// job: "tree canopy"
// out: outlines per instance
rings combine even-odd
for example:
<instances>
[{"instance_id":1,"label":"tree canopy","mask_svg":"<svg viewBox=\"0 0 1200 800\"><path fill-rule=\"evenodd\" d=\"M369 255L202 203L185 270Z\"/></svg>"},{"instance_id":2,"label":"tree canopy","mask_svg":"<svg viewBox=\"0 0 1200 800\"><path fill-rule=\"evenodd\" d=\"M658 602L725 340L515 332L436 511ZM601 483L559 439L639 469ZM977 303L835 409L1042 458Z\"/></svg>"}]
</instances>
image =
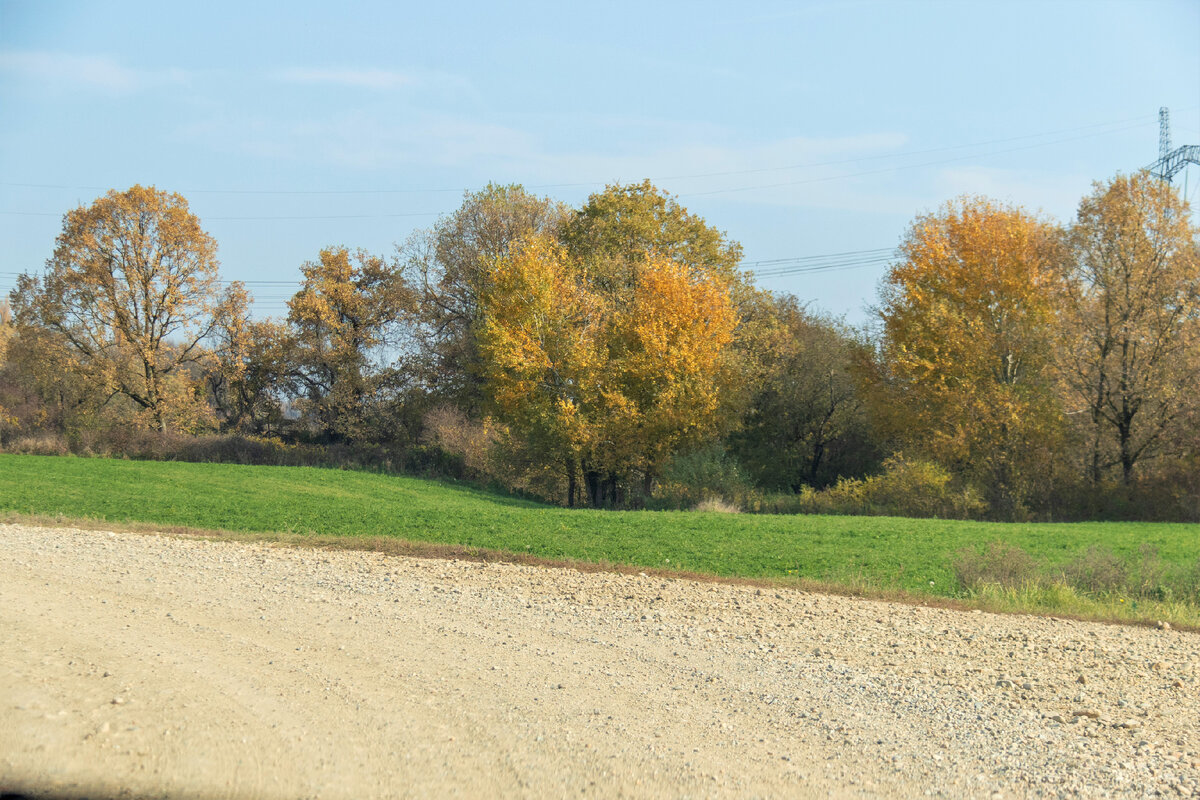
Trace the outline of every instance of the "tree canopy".
<instances>
[{"instance_id":1,"label":"tree canopy","mask_svg":"<svg viewBox=\"0 0 1200 800\"><path fill-rule=\"evenodd\" d=\"M90 205L67 212L44 277L22 276L13 297L18 323L50 331L88 374L88 381L110 393L124 395L144 409L155 427L164 430L193 417L197 400L195 380L187 371L188 365L200 365L212 355L201 345L223 318L238 311L233 297L238 288L223 289L219 280L215 240L203 230L182 196L136 185L125 192L111 191Z\"/></svg>"},{"instance_id":2,"label":"tree canopy","mask_svg":"<svg viewBox=\"0 0 1200 800\"><path fill-rule=\"evenodd\" d=\"M1118 467L1124 484L1132 483L1136 465L1146 458L1186 447L1183 427L1200 388L1200 238L1200 229L1191 223L1189 209L1182 196L1168 184L1144 172L1096 184L1093 193L1082 200L1071 236L1072 256L1068 267L1060 332L1064 342L1059 355L1072 402L1081 406L1090 428L1087 467L1092 481L1100 482L1110 467Z\"/></svg>"},{"instance_id":3,"label":"tree canopy","mask_svg":"<svg viewBox=\"0 0 1200 800\"><path fill-rule=\"evenodd\" d=\"M53 440L58 451L192 458L211 444L214 456L288 463L299 457L479 480L569 506L687 508L720 498L742 508L1036 517L1200 518L1200 233L1178 188L1140 172L1097 183L1068 226L1001 202L966 195L913 219L882 282L874 323L857 330L794 296L765 291L741 267L741 245L648 182L607 186L574 209L514 185L489 184L389 255L333 245L299 267L299 285L282 319L255 318L249 290L219 277L215 244L181 196L137 185L68 212L44 273L22 275L0 316L0 449Z\"/></svg>"},{"instance_id":4,"label":"tree canopy","mask_svg":"<svg viewBox=\"0 0 1200 800\"><path fill-rule=\"evenodd\" d=\"M916 218L901 246L901 259L884 278L882 360L891 381L886 399L894 428L909 446L982 482L996 505L1007 508L1024 501L1033 486L1032 462L1040 460L1054 428L1057 414L1049 366L1052 362L1050 325L1060 292L1061 231L1017 208L1001 206L982 198L964 197L946 204L937 212Z\"/></svg>"}]
</instances>

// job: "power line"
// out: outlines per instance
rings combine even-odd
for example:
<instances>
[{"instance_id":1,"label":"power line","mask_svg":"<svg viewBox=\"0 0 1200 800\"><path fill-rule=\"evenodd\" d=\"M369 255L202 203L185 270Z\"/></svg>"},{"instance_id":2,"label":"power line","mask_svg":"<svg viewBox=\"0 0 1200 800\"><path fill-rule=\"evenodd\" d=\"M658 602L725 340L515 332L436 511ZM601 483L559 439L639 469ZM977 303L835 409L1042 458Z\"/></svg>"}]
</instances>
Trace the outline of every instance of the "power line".
<instances>
[{"instance_id":1,"label":"power line","mask_svg":"<svg viewBox=\"0 0 1200 800\"><path fill-rule=\"evenodd\" d=\"M875 248L813 255L740 262L739 266L751 272L754 278L771 279L800 274L809 274L883 265L893 261L898 253L897 248ZM299 287L303 281L298 278L294 280L250 280L238 281L226 279L218 280L223 284L241 283L247 287ZM271 293L252 296L255 304L285 304L293 295ZM23 273L9 271L0 271L0 277L12 280Z\"/></svg>"},{"instance_id":2,"label":"power line","mask_svg":"<svg viewBox=\"0 0 1200 800\"><path fill-rule=\"evenodd\" d=\"M836 253L797 257L741 262L742 267L763 266L804 261L822 260L847 256L873 255L894 252L896 248L877 248L868 250L847 251Z\"/></svg>"},{"instance_id":3,"label":"power line","mask_svg":"<svg viewBox=\"0 0 1200 800\"><path fill-rule=\"evenodd\" d=\"M872 267L886 266L894 261L894 256L885 256L877 258L834 262L789 268L776 270L768 272L754 273L755 278L768 280L803 274L812 274L835 271L844 271Z\"/></svg>"},{"instance_id":4,"label":"power line","mask_svg":"<svg viewBox=\"0 0 1200 800\"><path fill-rule=\"evenodd\" d=\"M410 213L380 214L322 215L245 216L206 216L205 221L268 221L289 220L293 221L367 219L384 219L414 217L440 216L442 212L414 212ZM60 217L64 215L53 212L31 212L2 210L0 214L22 216L47 216Z\"/></svg>"}]
</instances>

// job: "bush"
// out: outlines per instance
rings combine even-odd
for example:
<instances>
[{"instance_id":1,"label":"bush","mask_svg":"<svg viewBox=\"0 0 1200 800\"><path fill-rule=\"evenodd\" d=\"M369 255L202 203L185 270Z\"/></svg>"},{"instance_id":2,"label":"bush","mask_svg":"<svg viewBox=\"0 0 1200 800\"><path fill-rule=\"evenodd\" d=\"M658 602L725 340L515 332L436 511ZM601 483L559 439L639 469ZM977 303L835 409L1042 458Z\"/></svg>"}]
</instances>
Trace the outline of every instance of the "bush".
<instances>
[{"instance_id":1,"label":"bush","mask_svg":"<svg viewBox=\"0 0 1200 800\"><path fill-rule=\"evenodd\" d=\"M424 441L459 459L468 473L480 478L494 476L493 454L500 437L499 432L485 422L471 420L459 409L449 406L440 406L428 412L424 418Z\"/></svg>"},{"instance_id":2,"label":"bush","mask_svg":"<svg viewBox=\"0 0 1200 800\"><path fill-rule=\"evenodd\" d=\"M965 589L975 590L988 585L998 586L1005 589L1019 589L1031 587L1040 583L1038 564L1031 556L1017 546L1001 541L994 541L980 548L965 548L957 552L952 562L952 569L959 584Z\"/></svg>"},{"instance_id":3,"label":"bush","mask_svg":"<svg viewBox=\"0 0 1200 800\"><path fill-rule=\"evenodd\" d=\"M1126 564L1110 550L1093 545L1084 553L1066 564L1062 568L1062 579L1067 583L1085 592L1098 593L1114 593L1126 591L1129 576Z\"/></svg>"},{"instance_id":4,"label":"bush","mask_svg":"<svg viewBox=\"0 0 1200 800\"><path fill-rule=\"evenodd\" d=\"M709 499L703 500L694 507L694 511L702 512L725 513L740 513L740 508L719 498L707 498Z\"/></svg>"},{"instance_id":5,"label":"bush","mask_svg":"<svg viewBox=\"0 0 1200 800\"><path fill-rule=\"evenodd\" d=\"M43 433L41 434L21 436L6 444L3 448L3 452L16 454L64 456L71 452L69 444L66 438L57 434Z\"/></svg>"},{"instance_id":6,"label":"bush","mask_svg":"<svg viewBox=\"0 0 1200 800\"><path fill-rule=\"evenodd\" d=\"M127 425L83 430L68 436L45 434L18 437L1 448L3 452L38 455L76 455L144 460L279 466L297 466L357 469L461 479L465 471L461 457L431 445L397 446L362 444L341 444L327 445L285 441L268 437L218 434L198 436L175 432L161 432Z\"/></svg>"},{"instance_id":7,"label":"bush","mask_svg":"<svg viewBox=\"0 0 1200 800\"><path fill-rule=\"evenodd\" d=\"M752 493L750 482L740 464L719 445L712 445L698 450L677 456L668 463L659 482L647 504L650 508L675 509L719 510L716 505L735 510L746 504ZM713 508L698 508L703 503L714 504Z\"/></svg>"},{"instance_id":8,"label":"bush","mask_svg":"<svg viewBox=\"0 0 1200 800\"><path fill-rule=\"evenodd\" d=\"M980 517L986 512L986 503L971 487L957 488L953 486L949 472L939 465L924 461L906 459L899 453L885 460L881 474L864 478L841 478L835 485L823 490L804 487L797 495L763 498L753 510L775 513L806 513L856 515L882 515L963 519Z\"/></svg>"}]
</instances>

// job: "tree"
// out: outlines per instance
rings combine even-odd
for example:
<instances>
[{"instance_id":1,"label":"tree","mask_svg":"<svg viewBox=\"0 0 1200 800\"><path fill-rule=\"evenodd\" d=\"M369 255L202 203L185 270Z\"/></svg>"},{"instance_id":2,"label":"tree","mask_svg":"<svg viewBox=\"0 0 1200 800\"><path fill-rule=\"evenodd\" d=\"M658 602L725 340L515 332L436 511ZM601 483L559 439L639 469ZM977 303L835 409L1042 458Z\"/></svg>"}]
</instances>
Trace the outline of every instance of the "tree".
<instances>
[{"instance_id":1,"label":"tree","mask_svg":"<svg viewBox=\"0 0 1200 800\"><path fill-rule=\"evenodd\" d=\"M567 482L567 505L576 505L578 480L593 448L601 420L597 417L600 370L604 359L600 308L581 284L563 249L548 237L537 237L520 242L492 265L480 300L483 316L478 333L486 391L493 413L518 436L521 445L543 464L560 464Z\"/></svg>"},{"instance_id":2,"label":"tree","mask_svg":"<svg viewBox=\"0 0 1200 800\"><path fill-rule=\"evenodd\" d=\"M1178 442L1186 412L1193 406L1200 383L1200 361L1195 350L1200 342L1200 254L1197 250L1197 227L1191 224L1189 208L1183 197L1168 184L1144 172L1095 184L1094 191L1081 202L1071 238L1072 255L1067 276L1062 325L1061 367L1072 402L1079 404L1090 426L1087 471L1092 482L1100 483L1109 468L1117 466L1124 484L1132 483L1138 463L1171 450Z\"/></svg>"},{"instance_id":3,"label":"tree","mask_svg":"<svg viewBox=\"0 0 1200 800\"><path fill-rule=\"evenodd\" d=\"M352 255L346 247L323 248L317 261L302 265L303 286L288 302L288 322L292 329L291 380L296 393L302 396L305 411L323 436L332 441L362 441L380 432L375 424L393 397L405 374L391 364L401 343L402 324L414 310L415 300L398 267L360 249Z\"/></svg>"},{"instance_id":4,"label":"tree","mask_svg":"<svg viewBox=\"0 0 1200 800\"><path fill-rule=\"evenodd\" d=\"M981 484L999 515L1015 514L1037 484L1046 485L1045 459L1050 458L1060 423L1051 383L1051 323L1060 292L1061 236L1057 229L1017 208L999 206L983 198L962 198L914 221L901 247L902 261L891 268L882 289L882 361L889 379L886 398L893 413L892 428L909 450L923 452L960 474Z\"/></svg>"},{"instance_id":5,"label":"tree","mask_svg":"<svg viewBox=\"0 0 1200 800\"><path fill-rule=\"evenodd\" d=\"M729 350L738 321L727 282L656 254L644 261L627 304L609 299L605 336L608 365L601 394L607 433L597 445L594 462L585 475L594 505L600 500L602 471L607 468L609 492L629 471L641 474L643 496L648 497L667 460L677 451L695 447L726 432L733 421L723 411L728 391L738 379Z\"/></svg>"},{"instance_id":6,"label":"tree","mask_svg":"<svg viewBox=\"0 0 1200 800\"><path fill-rule=\"evenodd\" d=\"M45 328L14 325L0 367L0 438L7 438L9 434L47 432L76 432L97 422L97 413L107 405L113 413L125 412L129 409L115 409L111 394L88 380L86 371L79 362L77 353L68 347L62 337ZM123 421L128 424L131 420L126 416Z\"/></svg>"},{"instance_id":7,"label":"tree","mask_svg":"<svg viewBox=\"0 0 1200 800\"><path fill-rule=\"evenodd\" d=\"M589 280L599 290L615 297L624 296L626 302L648 257L664 258L687 268L695 276L713 280L725 286L739 320L729 349L724 358L739 377L726 385L723 404L729 415L740 416L749 399L749 388L762 378L767 364L763 363L764 341L769 335L772 302L770 294L754 287L750 274L741 271L742 246L646 180L639 183L609 186L589 197L587 203L567 220L560 236L572 257L585 266Z\"/></svg>"},{"instance_id":8,"label":"tree","mask_svg":"<svg viewBox=\"0 0 1200 800\"><path fill-rule=\"evenodd\" d=\"M191 370L213 356L202 344L223 318L234 312L230 294L220 288L215 240L204 232L182 196L136 185L123 193L113 190L90 205L67 212L44 277L21 276L13 296L18 325L39 327L55 333L93 383L113 395L123 395L138 405L159 431L195 418L195 406L203 401Z\"/></svg>"},{"instance_id":9,"label":"tree","mask_svg":"<svg viewBox=\"0 0 1200 800\"><path fill-rule=\"evenodd\" d=\"M652 254L675 261L700 274L721 279L732 287L743 279L737 268L742 256L741 246L707 224L703 218L691 214L672 197L663 193L646 180L639 184L613 185L589 197L588 202L567 221L562 233L562 240L573 257L586 264L592 280L611 291L632 287L636 280L638 267Z\"/></svg>"},{"instance_id":10,"label":"tree","mask_svg":"<svg viewBox=\"0 0 1200 800\"><path fill-rule=\"evenodd\" d=\"M775 298L770 339L762 344L764 373L753 389L753 395L742 429L733 435L735 450L760 485L797 491L805 484L822 487L842 478L863 475L881 462L881 456L870 422L858 365L870 355L869 345L841 322L805 311L791 295Z\"/></svg>"},{"instance_id":11,"label":"tree","mask_svg":"<svg viewBox=\"0 0 1200 800\"><path fill-rule=\"evenodd\" d=\"M559 245L542 236L522 243L494 265L482 301L484 320L479 337L494 414L551 463L563 465L569 505L574 503L578 478L583 477L591 506L617 505L621 486L635 475L642 478L642 491L648 493L657 470L674 450L712 436L721 427L721 388L727 372L723 359L737 321L725 284L655 254L645 258L630 291L616 294L592 282L590 274Z\"/></svg>"},{"instance_id":12,"label":"tree","mask_svg":"<svg viewBox=\"0 0 1200 800\"><path fill-rule=\"evenodd\" d=\"M273 320L252 321L244 312L228 315L214 332L213 337L218 357L205 374L213 406L223 430L239 430L256 434L278 432L283 426L283 396L293 363L295 345L288 327ZM249 298L235 298L235 303L244 308Z\"/></svg>"},{"instance_id":13,"label":"tree","mask_svg":"<svg viewBox=\"0 0 1200 800\"><path fill-rule=\"evenodd\" d=\"M569 211L558 202L528 194L521 186L488 184L482 191L466 194L459 210L440 219L432 229L418 232L405 244L402 253L407 279L417 293L418 321L416 332L421 350L426 383L440 399L450 401L468 413L478 413L484 401L480 390L484 376L477 345L481 295L485 292L492 264L506 256L517 242L539 235L556 236Z\"/></svg>"},{"instance_id":14,"label":"tree","mask_svg":"<svg viewBox=\"0 0 1200 800\"><path fill-rule=\"evenodd\" d=\"M13 323L11 311L7 302L0 302L0 432L15 425L19 422L5 406L12 405L12 398L8 397L6 374L9 372L8 365L8 355L9 343L13 337Z\"/></svg>"}]
</instances>

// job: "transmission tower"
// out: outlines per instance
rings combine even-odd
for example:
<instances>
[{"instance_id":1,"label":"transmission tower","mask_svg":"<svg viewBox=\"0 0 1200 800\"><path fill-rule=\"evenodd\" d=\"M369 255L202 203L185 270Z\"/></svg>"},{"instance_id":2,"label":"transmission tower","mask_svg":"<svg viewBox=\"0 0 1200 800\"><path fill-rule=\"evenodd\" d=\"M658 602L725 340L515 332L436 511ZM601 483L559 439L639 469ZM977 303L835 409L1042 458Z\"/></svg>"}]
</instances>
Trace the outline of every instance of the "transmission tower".
<instances>
[{"instance_id":1,"label":"transmission tower","mask_svg":"<svg viewBox=\"0 0 1200 800\"><path fill-rule=\"evenodd\" d=\"M1169 126L1169 109L1161 106L1159 113L1159 157L1157 161L1147 167L1151 174L1169 182L1190 163L1200 165L1200 145L1184 145L1172 150Z\"/></svg>"}]
</instances>

